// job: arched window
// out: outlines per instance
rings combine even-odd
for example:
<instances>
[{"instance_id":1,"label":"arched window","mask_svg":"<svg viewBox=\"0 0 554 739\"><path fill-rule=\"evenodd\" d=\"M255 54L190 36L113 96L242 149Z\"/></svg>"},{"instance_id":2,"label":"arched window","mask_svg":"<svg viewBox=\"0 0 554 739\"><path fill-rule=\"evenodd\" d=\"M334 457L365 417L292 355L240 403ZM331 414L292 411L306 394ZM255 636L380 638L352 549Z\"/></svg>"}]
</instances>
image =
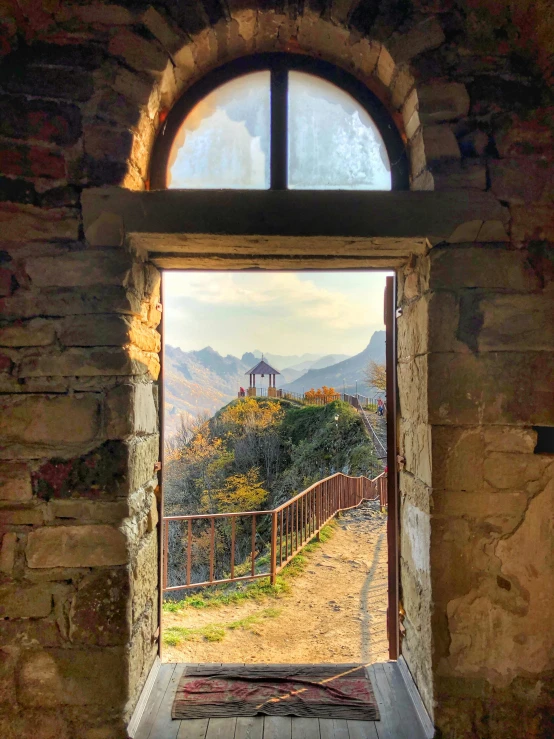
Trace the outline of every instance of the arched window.
<instances>
[{"instance_id":1,"label":"arched window","mask_svg":"<svg viewBox=\"0 0 554 739\"><path fill-rule=\"evenodd\" d=\"M193 87L175 106L165 122L152 154L151 188L218 189L387 190L408 188L407 158L398 130L381 102L357 79L330 64L293 55L269 54L238 60L216 71Z\"/></svg>"}]
</instances>

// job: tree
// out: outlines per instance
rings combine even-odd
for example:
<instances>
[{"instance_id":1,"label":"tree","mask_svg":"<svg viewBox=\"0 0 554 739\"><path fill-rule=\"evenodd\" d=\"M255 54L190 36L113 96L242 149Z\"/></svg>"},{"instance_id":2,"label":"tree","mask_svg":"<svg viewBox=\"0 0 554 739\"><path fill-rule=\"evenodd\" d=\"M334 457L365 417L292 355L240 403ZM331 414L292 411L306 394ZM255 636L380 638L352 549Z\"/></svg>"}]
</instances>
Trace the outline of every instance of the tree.
<instances>
[{"instance_id":1,"label":"tree","mask_svg":"<svg viewBox=\"0 0 554 739\"><path fill-rule=\"evenodd\" d=\"M386 364L382 363L378 363L371 359L364 371L365 380L367 384L381 391L386 391Z\"/></svg>"},{"instance_id":2,"label":"tree","mask_svg":"<svg viewBox=\"0 0 554 739\"><path fill-rule=\"evenodd\" d=\"M324 385L316 390L313 388L305 392L305 398L308 400L321 400L326 403L334 401L339 399L339 395L333 387L328 387Z\"/></svg>"},{"instance_id":3,"label":"tree","mask_svg":"<svg viewBox=\"0 0 554 739\"><path fill-rule=\"evenodd\" d=\"M268 493L263 487L263 483L259 478L259 470L254 467L249 470L244 474L237 474L228 476L222 488L216 492L216 498L218 502L218 509L222 512L236 512L252 510L259 510L267 499Z\"/></svg>"}]
</instances>

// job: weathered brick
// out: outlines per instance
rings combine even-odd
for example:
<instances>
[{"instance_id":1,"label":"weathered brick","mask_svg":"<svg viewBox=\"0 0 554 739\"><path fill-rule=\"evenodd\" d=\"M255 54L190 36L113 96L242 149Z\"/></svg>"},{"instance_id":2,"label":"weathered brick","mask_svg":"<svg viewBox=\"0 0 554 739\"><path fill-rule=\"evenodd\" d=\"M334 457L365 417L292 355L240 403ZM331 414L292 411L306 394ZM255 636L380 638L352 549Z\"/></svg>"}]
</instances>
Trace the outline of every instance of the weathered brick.
<instances>
[{"instance_id":1,"label":"weathered brick","mask_svg":"<svg viewBox=\"0 0 554 739\"><path fill-rule=\"evenodd\" d=\"M30 472L27 465L13 461L8 462L0 462L0 500L19 502L29 500L32 496Z\"/></svg>"},{"instance_id":2,"label":"weathered brick","mask_svg":"<svg viewBox=\"0 0 554 739\"><path fill-rule=\"evenodd\" d=\"M80 224L78 216L74 210L66 208L55 208L47 210L29 205L18 205L5 202L0 209L0 226L2 237L5 241L22 242L26 244L31 241L47 241L52 239L76 241L79 237L79 228Z\"/></svg>"},{"instance_id":3,"label":"weathered brick","mask_svg":"<svg viewBox=\"0 0 554 739\"><path fill-rule=\"evenodd\" d=\"M392 39L389 43L391 53L397 63L407 62L427 50L436 48L442 44L445 40L444 32L440 23L435 16L430 16L417 24L404 34L400 34Z\"/></svg>"},{"instance_id":4,"label":"weathered brick","mask_svg":"<svg viewBox=\"0 0 554 739\"><path fill-rule=\"evenodd\" d=\"M134 466L129 462L131 451L122 443L111 441L102 444L92 451L78 457L70 459L51 458L36 469L32 476L33 491L38 498L48 500L79 498L94 500L108 500L125 495L129 488L128 475L134 472ZM152 476L153 462L148 476Z\"/></svg>"},{"instance_id":5,"label":"weathered brick","mask_svg":"<svg viewBox=\"0 0 554 739\"><path fill-rule=\"evenodd\" d=\"M131 343L146 351L156 352L160 350L160 336L158 332L145 326L139 321L129 317L118 315L101 315L97 316L77 316L64 319L59 330L59 337L62 344L66 346L121 346Z\"/></svg>"},{"instance_id":6,"label":"weathered brick","mask_svg":"<svg viewBox=\"0 0 554 739\"><path fill-rule=\"evenodd\" d=\"M2 535L0 550L0 572L8 576L12 573L15 561L17 542L17 533L9 532Z\"/></svg>"},{"instance_id":7,"label":"weathered brick","mask_svg":"<svg viewBox=\"0 0 554 739\"><path fill-rule=\"evenodd\" d=\"M423 123L438 123L457 119L467 115L469 111L470 101L465 85L453 82L434 82L430 85L418 86L419 110L420 117Z\"/></svg>"},{"instance_id":8,"label":"weathered brick","mask_svg":"<svg viewBox=\"0 0 554 739\"><path fill-rule=\"evenodd\" d=\"M106 432L109 438L115 439L122 438L135 434L155 434L158 430L158 414L154 396L154 385L141 383L133 385L128 384L119 386L108 393L106 406L107 426Z\"/></svg>"},{"instance_id":9,"label":"weathered brick","mask_svg":"<svg viewBox=\"0 0 554 739\"><path fill-rule=\"evenodd\" d=\"M47 617L50 613L52 609L52 593L51 586L47 584L41 584L26 586L19 583L17 585L7 586L0 589L0 617L9 618L40 618Z\"/></svg>"},{"instance_id":10,"label":"weathered brick","mask_svg":"<svg viewBox=\"0 0 554 739\"><path fill-rule=\"evenodd\" d=\"M5 396L0 399L0 432L7 442L18 443L53 445L63 443L72 444L92 441L98 433L100 420L98 398L91 395L81 395L77 394L71 397L41 396L40 395L11 397Z\"/></svg>"},{"instance_id":11,"label":"weathered brick","mask_svg":"<svg viewBox=\"0 0 554 739\"><path fill-rule=\"evenodd\" d=\"M96 500L76 499L68 500L51 500L48 506L49 515L61 519L78 521L81 523L98 523L121 524L124 518L128 517L130 508L129 503L125 500L120 500L112 502L100 502Z\"/></svg>"},{"instance_id":12,"label":"weathered brick","mask_svg":"<svg viewBox=\"0 0 554 739\"><path fill-rule=\"evenodd\" d=\"M461 155L456 138L451 128L447 125L428 125L423 127L423 137L425 152L427 163L445 160L455 160L460 159Z\"/></svg>"},{"instance_id":13,"label":"weathered brick","mask_svg":"<svg viewBox=\"0 0 554 739\"><path fill-rule=\"evenodd\" d=\"M9 324L0 325L0 346L11 347L46 346L52 343L55 339L56 334L55 329L56 325L54 321L50 321L39 318L28 321L19 321Z\"/></svg>"},{"instance_id":14,"label":"weathered brick","mask_svg":"<svg viewBox=\"0 0 554 739\"><path fill-rule=\"evenodd\" d=\"M138 71L148 72L159 75L166 69L168 62L168 56L157 44L146 39L127 29L122 29L112 37L109 46L109 50L111 54L122 57L129 66Z\"/></svg>"},{"instance_id":15,"label":"weathered brick","mask_svg":"<svg viewBox=\"0 0 554 739\"><path fill-rule=\"evenodd\" d=\"M489 161L489 169L491 181L491 189L494 195L500 200L518 204L537 202L543 199L551 201L554 197L554 179L551 166L547 160L534 160L526 159L494 160Z\"/></svg>"},{"instance_id":16,"label":"weathered brick","mask_svg":"<svg viewBox=\"0 0 554 739\"><path fill-rule=\"evenodd\" d=\"M40 257L26 260L25 269L35 287L46 287L55 286L59 288L100 284L105 285L123 285L132 266L128 255L116 252L96 251L81 251L70 253L63 257Z\"/></svg>"},{"instance_id":17,"label":"weathered brick","mask_svg":"<svg viewBox=\"0 0 554 739\"><path fill-rule=\"evenodd\" d=\"M0 299L0 308L6 318L14 318L40 316L59 316L112 313L118 312L140 316L143 309L141 300L133 290L113 285L108 285L99 290L96 284L89 287L76 288L55 288L43 289L38 292L29 290L19 290L11 297ZM144 309L147 313L148 305Z\"/></svg>"},{"instance_id":18,"label":"weathered brick","mask_svg":"<svg viewBox=\"0 0 554 739\"><path fill-rule=\"evenodd\" d=\"M39 528L28 534L26 550L27 564L31 568L72 567L91 567L121 565L127 563L128 557L125 536L120 530L107 525L84 525L82 526L55 526Z\"/></svg>"},{"instance_id":19,"label":"weathered brick","mask_svg":"<svg viewBox=\"0 0 554 739\"><path fill-rule=\"evenodd\" d=\"M431 270L430 285L431 289L440 288L446 289L473 288L506 289L530 291L538 289L540 285L539 279L526 260L526 256L520 252L507 250L503 248L484 248L476 245L475 247L438 248L431 251Z\"/></svg>"},{"instance_id":20,"label":"weathered brick","mask_svg":"<svg viewBox=\"0 0 554 739\"><path fill-rule=\"evenodd\" d=\"M125 160L129 158L130 153L133 141L133 134L127 129L118 129L113 126L109 126L96 124L85 124L83 132L84 149L86 154L95 159L104 159Z\"/></svg>"},{"instance_id":21,"label":"weathered brick","mask_svg":"<svg viewBox=\"0 0 554 739\"><path fill-rule=\"evenodd\" d=\"M13 526L23 526L30 525L35 526L44 524L44 512L42 508L38 507L0 507L0 527Z\"/></svg>"},{"instance_id":22,"label":"weathered brick","mask_svg":"<svg viewBox=\"0 0 554 739\"><path fill-rule=\"evenodd\" d=\"M74 644L86 644L102 646L113 646L127 643L131 634L130 581L130 573L126 569L106 570L88 575L80 583L77 591L71 602L69 617L69 637Z\"/></svg>"},{"instance_id":23,"label":"weathered brick","mask_svg":"<svg viewBox=\"0 0 554 739\"><path fill-rule=\"evenodd\" d=\"M66 176L66 167L63 155L48 149L36 146L28 146L14 143L0 142L0 168L4 174L27 177L61 179Z\"/></svg>"},{"instance_id":24,"label":"weathered brick","mask_svg":"<svg viewBox=\"0 0 554 739\"><path fill-rule=\"evenodd\" d=\"M40 351L33 355L28 354L21 361L17 372L19 377L40 377L45 376L78 377L108 375L120 376L129 375L142 375L149 371L149 366L138 357L133 356L129 348L82 348L78 347L50 353Z\"/></svg>"},{"instance_id":25,"label":"weathered brick","mask_svg":"<svg viewBox=\"0 0 554 739\"><path fill-rule=\"evenodd\" d=\"M114 707L121 709L125 699L124 689L125 683L125 658L121 649L116 648L91 651L90 649L54 649L40 650L29 649L23 652L17 674L18 698L23 706L37 706L42 707L66 705L72 706L99 705L108 710Z\"/></svg>"},{"instance_id":26,"label":"weathered brick","mask_svg":"<svg viewBox=\"0 0 554 739\"><path fill-rule=\"evenodd\" d=\"M72 102L85 102L93 96L94 86L92 75L84 71L51 66L38 69L21 63L14 59L10 65L4 64L0 70L0 84L10 92L21 93L35 95L37 90L37 76L40 75L40 89L42 96Z\"/></svg>"},{"instance_id":27,"label":"weathered brick","mask_svg":"<svg viewBox=\"0 0 554 739\"><path fill-rule=\"evenodd\" d=\"M71 145L77 142L81 135L81 114L78 106L44 100L36 100L0 94L0 134L8 138L37 140L60 145Z\"/></svg>"}]
</instances>

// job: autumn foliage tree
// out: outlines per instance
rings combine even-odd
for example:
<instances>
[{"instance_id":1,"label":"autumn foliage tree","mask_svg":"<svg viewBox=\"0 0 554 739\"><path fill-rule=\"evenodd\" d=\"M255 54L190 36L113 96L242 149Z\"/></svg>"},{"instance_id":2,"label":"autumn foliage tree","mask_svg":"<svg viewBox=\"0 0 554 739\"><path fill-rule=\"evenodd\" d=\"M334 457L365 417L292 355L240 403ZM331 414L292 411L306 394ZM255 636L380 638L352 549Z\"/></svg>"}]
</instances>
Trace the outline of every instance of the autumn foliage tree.
<instances>
[{"instance_id":1,"label":"autumn foliage tree","mask_svg":"<svg viewBox=\"0 0 554 739\"><path fill-rule=\"evenodd\" d=\"M386 364L377 362L371 359L364 371L365 380L368 385L384 392L386 391Z\"/></svg>"},{"instance_id":2,"label":"autumn foliage tree","mask_svg":"<svg viewBox=\"0 0 554 739\"><path fill-rule=\"evenodd\" d=\"M321 400L327 402L329 402L340 399L340 397L336 390L332 387L328 387L324 385L320 388L316 389L312 388L305 393L304 395L307 400Z\"/></svg>"}]
</instances>

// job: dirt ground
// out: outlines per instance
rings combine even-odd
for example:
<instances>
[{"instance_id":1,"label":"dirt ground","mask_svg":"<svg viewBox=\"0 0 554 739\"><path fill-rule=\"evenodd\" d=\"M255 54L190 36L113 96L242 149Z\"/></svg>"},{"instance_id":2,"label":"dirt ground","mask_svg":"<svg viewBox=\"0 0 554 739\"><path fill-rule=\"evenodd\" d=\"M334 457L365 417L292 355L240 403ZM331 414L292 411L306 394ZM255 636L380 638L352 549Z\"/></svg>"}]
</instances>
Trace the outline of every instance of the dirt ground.
<instances>
[{"instance_id":1,"label":"dirt ground","mask_svg":"<svg viewBox=\"0 0 554 739\"><path fill-rule=\"evenodd\" d=\"M188 608L178 613L164 613L163 627L183 627L201 631L190 636L175 646L164 646L163 659L168 662L269 662L278 663L349 662L353 661L374 662L389 659L386 631L387 576L386 518L373 503L368 503L362 508L347 512L338 520L332 537L310 554L306 568L299 576L290 579L291 591L277 598L204 609ZM209 641L201 634L208 633L213 628L219 641Z\"/></svg>"}]
</instances>

